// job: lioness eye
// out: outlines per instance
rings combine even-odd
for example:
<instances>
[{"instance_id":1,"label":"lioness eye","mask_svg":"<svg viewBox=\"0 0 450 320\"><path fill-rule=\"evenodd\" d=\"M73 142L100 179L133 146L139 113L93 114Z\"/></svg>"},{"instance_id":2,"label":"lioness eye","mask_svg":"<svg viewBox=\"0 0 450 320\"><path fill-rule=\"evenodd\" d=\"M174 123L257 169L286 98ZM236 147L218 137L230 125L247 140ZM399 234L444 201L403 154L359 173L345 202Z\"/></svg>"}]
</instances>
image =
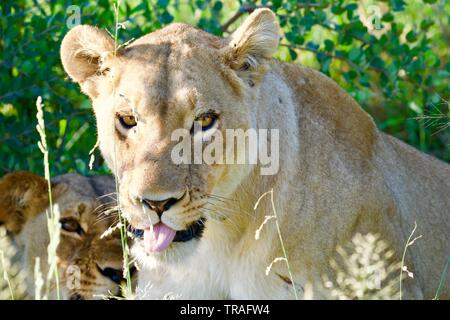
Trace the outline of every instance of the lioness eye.
<instances>
[{"instance_id":1,"label":"lioness eye","mask_svg":"<svg viewBox=\"0 0 450 320\"><path fill-rule=\"evenodd\" d=\"M137 124L136 120L134 116L127 115L125 116L119 116L119 120L122 126L128 129L129 129L137 125Z\"/></svg>"},{"instance_id":2,"label":"lioness eye","mask_svg":"<svg viewBox=\"0 0 450 320\"><path fill-rule=\"evenodd\" d=\"M81 234L83 231L81 227L77 221L69 218L70 219L62 219L60 220L61 226L62 229L68 232L75 232L79 234Z\"/></svg>"},{"instance_id":3,"label":"lioness eye","mask_svg":"<svg viewBox=\"0 0 450 320\"><path fill-rule=\"evenodd\" d=\"M218 117L216 114L212 113L205 113L196 118L195 120L201 127L204 132L212 127L213 127L216 122Z\"/></svg>"}]
</instances>

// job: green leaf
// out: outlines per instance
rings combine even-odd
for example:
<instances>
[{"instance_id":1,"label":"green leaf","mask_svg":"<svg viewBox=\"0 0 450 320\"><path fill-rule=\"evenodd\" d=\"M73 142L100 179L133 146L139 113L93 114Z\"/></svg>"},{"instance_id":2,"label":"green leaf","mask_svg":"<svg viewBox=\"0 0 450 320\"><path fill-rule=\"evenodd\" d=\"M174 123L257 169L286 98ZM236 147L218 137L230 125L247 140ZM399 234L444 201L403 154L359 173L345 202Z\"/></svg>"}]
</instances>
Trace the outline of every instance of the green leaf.
<instances>
[{"instance_id":1,"label":"green leaf","mask_svg":"<svg viewBox=\"0 0 450 320\"><path fill-rule=\"evenodd\" d=\"M395 11L402 11L404 10L405 2L402 0L393 0L392 3L392 9Z\"/></svg>"},{"instance_id":2,"label":"green leaf","mask_svg":"<svg viewBox=\"0 0 450 320\"><path fill-rule=\"evenodd\" d=\"M67 120L65 119L61 119L59 122L59 137L62 137L64 134L66 130L67 124Z\"/></svg>"},{"instance_id":3,"label":"green leaf","mask_svg":"<svg viewBox=\"0 0 450 320\"><path fill-rule=\"evenodd\" d=\"M401 117L394 117L396 118L391 118L380 124L380 129L384 129L390 127L394 127L402 124L403 122L404 124L405 119Z\"/></svg>"},{"instance_id":4,"label":"green leaf","mask_svg":"<svg viewBox=\"0 0 450 320\"><path fill-rule=\"evenodd\" d=\"M353 80L354 79L358 76L358 73L356 72L357 71L351 70L347 72L349 79Z\"/></svg>"},{"instance_id":5,"label":"green leaf","mask_svg":"<svg viewBox=\"0 0 450 320\"><path fill-rule=\"evenodd\" d=\"M311 28L315 23L315 19L314 14L310 12L311 13L308 13L304 16L301 18L301 22L300 23L307 31L311 30Z\"/></svg>"},{"instance_id":6,"label":"green leaf","mask_svg":"<svg viewBox=\"0 0 450 320\"><path fill-rule=\"evenodd\" d=\"M358 4L356 3L350 3L352 4L349 4L344 8L349 11L354 11L358 8Z\"/></svg>"},{"instance_id":7,"label":"green leaf","mask_svg":"<svg viewBox=\"0 0 450 320\"><path fill-rule=\"evenodd\" d=\"M168 5L169 3L169 0L157 0L157 5L160 7L164 7L165 9Z\"/></svg>"},{"instance_id":8,"label":"green leaf","mask_svg":"<svg viewBox=\"0 0 450 320\"><path fill-rule=\"evenodd\" d=\"M290 48L288 49L289 51L289 53L292 61L295 61L296 60L298 56L297 52Z\"/></svg>"},{"instance_id":9,"label":"green leaf","mask_svg":"<svg viewBox=\"0 0 450 320\"><path fill-rule=\"evenodd\" d=\"M221 11L223 7L223 3L220 1L216 1L214 4L213 8L212 8L215 13L216 11L216 13Z\"/></svg>"},{"instance_id":10,"label":"green leaf","mask_svg":"<svg viewBox=\"0 0 450 320\"><path fill-rule=\"evenodd\" d=\"M297 33L292 32L289 32L285 33L286 38L289 42L300 45L304 43L304 38L300 35Z\"/></svg>"},{"instance_id":11,"label":"green leaf","mask_svg":"<svg viewBox=\"0 0 450 320\"><path fill-rule=\"evenodd\" d=\"M359 81L362 86L366 87L370 87L370 83L369 76L366 74L360 74Z\"/></svg>"},{"instance_id":12,"label":"green leaf","mask_svg":"<svg viewBox=\"0 0 450 320\"><path fill-rule=\"evenodd\" d=\"M273 0L272 3L272 8L275 12L278 8L280 8L282 4L282 0Z\"/></svg>"},{"instance_id":13,"label":"green leaf","mask_svg":"<svg viewBox=\"0 0 450 320\"><path fill-rule=\"evenodd\" d=\"M329 52L333 51L334 47L334 42L328 39L327 38L324 42L325 47L325 51Z\"/></svg>"},{"instance_id":14,"label":"green leaf","mask_svg":"<svg viewBox=\"0 0 450 320\"><path fill-rule=\"evenodd\" d=\"M33 69L33 65L32 61L29 60L25 61L22 65L21 70L26 73L29 74Z\"/></svg>"},{"instance_id":15,"label":"green leaf","mask_svg":"<svg viewBox=\"0 0 450 320\"><path fill-rule=\"evenodd\" d=\"M331 9L332 13L339 15L345 12L345 8L342 7L342 5L343 1L335 1Z\"/></svg>"},{"instance_id":16,"label":"green leaf","mask_svg":"<svg viewBox=\"0 0 450 320\"><path fill-rule=\"evenodd\" d=\"M388 12L389 13L387 13L383 15L381 20L385 22L391 22L395 19L394 18L393 14Z\"/></svg>"},{"instance_id":17,"label":"green leaf","mask_svg":"<svg viewBox=\"0 0 450 320\"><path fill-rule=\"evenodd\" d=\"M434 21L430 19L424 19L421 23L420 28L422 29L420 30L427 31L434 23Z\"/></svg>"},{"instance_id":18,"label":"green leaf","mask_svg":"<svg viewBox=\"0 0 450 320\"><path fill-rule=\"evenodd\" d=\"M159 20L163 25L168 24L173 21L173 17L169 12L165 11L159 18Z\"/></svg>"},{"instance_id":19,"label":"green leaf","mask_svg":"<svg viewBox=\"0 0 450 320\"><path fill-rule=\"evenodd\" d=\"M383 60L379 57L375 57L371 62L370 64L374 67L379 69L383 69L385 64Z\"/></svg>"},{"instance_id":20,"label":"green leaf","mask_svg":"<svg viewBox=\"0 0 450 320\"><path fill-rule=\"evenodd\" d=\"M306 45L306 47L315 51L316 50L319 48L319 45L316 43L312 41L309 41Z\"/></svg>"},{"instance_id":21,"label":"green leaf","mask_svg":"<svg viewBox=\"0 0 450 320\"><path fill-rule=\"evenodd\" d=\"M323 61L325 61L328 57L324 52L320 51L316 54L316 56L319 62L323 63Z\"/></svg>"},{"instance_id":22,"label":"green leaf","mask_svg":"<svg viewBox=\"0 0 450 320\"><path fill-rule=\"evenodd\" d=\"M348 53L348 57L350 60L355 62L360 58L361 54L362 54L361 49L357 48L352 48Z\"/></svg>"},{"instance_id":23,"label":"green leaf","mask_svg":"<svg viewBox=\"0 0 450 320\"><path fill-rule=\"evenodd\" d=\"M424 58L425 64L429 67L435 67L439 66L440 62L440 60L438 56L431 51L428 51L424 53Z\"/></svg>"},{"instance_id":24,"label":"green leaf","mask_svg":"<svg viewBox=\"0 0 450 320\"><path fill-rule=\"evenodd\" d=\"M331 62L332 62L332 59L328 57L326 57L326 58L322 64L321 63L321 68L322 72L327 73L325 74L329 74Z\"/></svg>"},{"instance_id":25,"label":"green leaf","mask_svg":"<svg viewBox=\"0 0 450 320\"><path fill-rule=\"evenodd\" d=\"M406 38L407 41L413 43L411 42L415 42L417 40L417 36L415 32L412 29L411 31L407 33Z\"/></svg>"}]
</instances>

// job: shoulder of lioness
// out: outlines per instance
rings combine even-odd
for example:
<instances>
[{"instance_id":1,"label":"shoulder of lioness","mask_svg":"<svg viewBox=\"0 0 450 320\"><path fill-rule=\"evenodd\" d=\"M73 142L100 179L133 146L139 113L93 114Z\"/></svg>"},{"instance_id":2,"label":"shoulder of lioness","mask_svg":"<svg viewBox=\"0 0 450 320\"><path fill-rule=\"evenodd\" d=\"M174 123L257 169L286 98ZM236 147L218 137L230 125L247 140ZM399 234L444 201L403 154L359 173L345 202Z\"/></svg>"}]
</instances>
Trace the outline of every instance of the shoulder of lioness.
<instances>
[{"instance_id":1,"label":"shoulder of lioness","mask_svg":"<svg viewBox=\"0 0 450 320\"><path fill-rule=\"evenodd\" d=\"M359 152L363 157L370 158L374 152L377 136L377 131L375 123L369 114L365 112L353 98L333 80L320 72L304 66L273 60L271 64L271 70L279 74L290 88L295 99L297 111L302 117L305 120L320 124L322 128L338 142L346 145L355 152Z\"/></svg>"}]
</instances>

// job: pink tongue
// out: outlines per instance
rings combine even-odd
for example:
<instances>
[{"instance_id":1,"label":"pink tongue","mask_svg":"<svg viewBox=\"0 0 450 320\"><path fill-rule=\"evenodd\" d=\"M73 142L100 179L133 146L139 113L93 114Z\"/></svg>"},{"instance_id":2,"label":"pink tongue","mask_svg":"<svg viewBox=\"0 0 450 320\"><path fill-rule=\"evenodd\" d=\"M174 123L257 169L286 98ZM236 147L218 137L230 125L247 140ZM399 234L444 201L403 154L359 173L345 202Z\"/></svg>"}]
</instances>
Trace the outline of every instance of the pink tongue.
<instances>
[{"instance_id":1,"label":"pink tongue","mask_svg":"<svg viewBox=\"0 0 450 320\"><path fill-rule=\"evenodd\" d=\"M144 247L147 252L160 252L166 249L170 244L173 240L176 234L176 231L161 222L153 226L153 234L150 227L144 230Z\"/></svg>"}]
</instances>

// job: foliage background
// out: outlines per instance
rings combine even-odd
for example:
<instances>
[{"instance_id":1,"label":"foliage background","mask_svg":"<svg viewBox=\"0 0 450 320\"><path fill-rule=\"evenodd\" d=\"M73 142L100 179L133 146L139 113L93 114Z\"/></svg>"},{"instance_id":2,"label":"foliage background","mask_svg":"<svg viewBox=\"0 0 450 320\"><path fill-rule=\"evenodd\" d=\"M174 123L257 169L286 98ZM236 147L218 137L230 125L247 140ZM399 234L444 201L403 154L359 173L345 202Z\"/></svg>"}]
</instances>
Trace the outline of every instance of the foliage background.
<instances>
[{"instance_id":1,"label":"foliage background","mask_svg":"<svg viewBox=\"0 0 450 320\"><path fill-rule=\"evenodd\" d=\"M190 23L218 35L227 36L234 30L250 11L257 7L268 6L277 13L284 34L277 57L282 60L306 65L320 70L330 76L349 92L374 118L379 128L436 157L450 163L449 96L450 2L445 0L331 1L262 0L258 1L226 0L221 1L181 0L127 0L120 4L120 20L127 29L120 29L119 38L122 43L175 21ZM60 42L68 29L67 22L73 19L73 4L81 11L81 23L94 25L113 31L114 25L113 2L106 0L91 1L3 0L0 4L0 175L13 170L30 170L43 175L42 155L36 143L39 139L36 129L36 97L43 96L52 175L75 171L84 174L103 173L108 171L97 151L93 172L88 169L89 151L96 143L95 122L88 98L81 94L77 85L67 79L59 59Z\"/></svg>"}]
</instances>

